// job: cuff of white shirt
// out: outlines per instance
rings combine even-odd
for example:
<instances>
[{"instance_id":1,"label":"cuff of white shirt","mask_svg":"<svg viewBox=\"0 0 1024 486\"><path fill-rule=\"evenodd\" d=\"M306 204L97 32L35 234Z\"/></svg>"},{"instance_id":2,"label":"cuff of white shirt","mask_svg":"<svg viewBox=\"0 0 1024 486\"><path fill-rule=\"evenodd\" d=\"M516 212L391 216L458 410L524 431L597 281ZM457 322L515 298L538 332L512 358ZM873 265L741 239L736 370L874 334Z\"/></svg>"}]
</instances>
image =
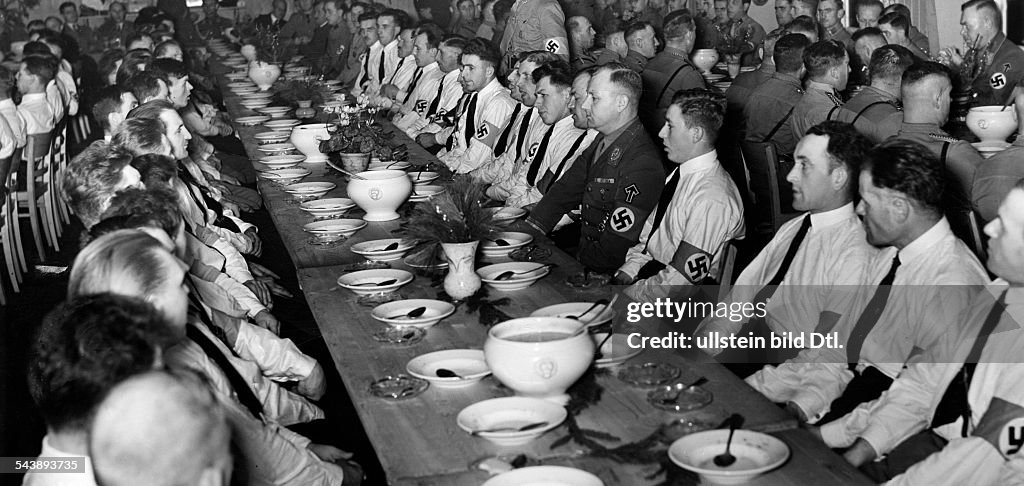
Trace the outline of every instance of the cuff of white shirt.
<instances>
[{"instance_id":1,"label":"cuff of white shirt","mask_svg":"<svg viewBox=\"0 0 1024 486\"><path fill-rule=\"evenodd\" d=\"M841 418L831 422L820 427L820 432L825 444L832 448L843 448L851 446L855 442L857 437L850 435L846 429L844 420Z\"/></svg>"}]
</instances>

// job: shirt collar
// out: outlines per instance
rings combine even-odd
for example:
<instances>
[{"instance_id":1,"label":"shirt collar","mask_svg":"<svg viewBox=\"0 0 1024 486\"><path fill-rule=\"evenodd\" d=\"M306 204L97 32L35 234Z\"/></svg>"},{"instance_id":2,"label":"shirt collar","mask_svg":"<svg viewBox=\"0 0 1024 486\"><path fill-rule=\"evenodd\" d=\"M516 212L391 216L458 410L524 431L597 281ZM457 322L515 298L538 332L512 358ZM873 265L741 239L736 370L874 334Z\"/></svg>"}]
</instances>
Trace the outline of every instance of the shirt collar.
<instances>
[{"instance_id":1,"label":"shirt collar","mask_svg":"<svg viewBox=\"0 0 1024 486\"><path fill-rule=\"evenodd\" d=\"M829 84L821 83L811 80L807 80L807 90L809 91L813 90L828 94L835 94L835 88Z\"/></svg>"},{"instance_id":2,"label":"shirt collar","mask_svg":"<svg viewBox=\"0 0 1024 486\"><path fill-rule=\"evenodd\" d=\"M682 50L672 47L665 47L662 52L680 57L688 62L688 54Z\"/></svg>"},{"instance_id":3,"label":"shirt collar","mask_svg":"<svg viewBox=\"0 0 1024 486\"><path fill-rule=\"evenodd\" d=\"M856 217L855 213L854 204L851 202L833 210L812 214L810 215L811 219L811 228L822 228L831 226L835 224L840 223L850 218Z\"/></svg>"},{"instance_id":4,"label":"shirt collar","mask_svg":"<svg viewBox=\"0 0 1024 486\"><path fill-rule=\"evenodd\" d=\"M930 249L946 237L952 236L952 232L947 220L944 216L929 229L905 247L897 252L901 261L905 263L913 260L919 256L928 254Z\"/></svg>"},{"instance_id":5,"label":"shirt collar","mask_svg":"<svg viewBox=\"0 0 1024 486\"><path fill-rule=\"evenodd\" d=\"M22 103L33 100L40 99L45 101L47 99L47 95L44 91L43 93L36 93L24 94L22 97Z\"/></svg>"},{"instance_id":6,"label":"shirt collar","mask_svg":"<svg viewBox=\"0 0 1024 486\"><path fill-rule=\"evenodd\" d=\"M775 71L772 76L780 80L794 85L800 88L803 89L800 79L790 74Z\"/></svg>"},{"instance_id":7,"label":"shirt collar","mask_svg":"<svg viewBox=\"0 0 1024 486\"><path fill-rule=\"evenodd\" d=\"M567 129L566 125L569 125L568 129L574 128L572 115L570 114L565 117L559 120L555 124L555 131L561 131Z\"/></svg>"},{"instance_id":8,"label":"shirt collar","mask_svg":"<svg viewBox=\"0 0 1024 486\"><path fill-rule=\"evenodd\" d=\"M711 151L688 160L681 164L679 169L680 173L688 173L706 170L714 166L717 162L717 154L716 150L711 150Z\"/></svg>"},{"instance_id":9,"label":"shirt collar","mask_svg":"<svg viewBox=\"0 0 1024 486\"><path fill-rule=\"evenodd\" d=\"M1005 43L1006 37L1002 32L998 32L993 38L988 47L990 53L995 54L1002 46Z\"/></svg>"},{"instance_id":10,"label":"shirt collar","mask_svg":"<svg viewBox=\"0 0 1024 486\"><path fill-rule=\"evenodd\" d=\"M882 100L889 101L899 101L895 95L875 87L869 85L865 85L863 89L862 93L870 93L874 95Z\"/></svg>"},{"instance_id":11,"label":"shirt collar","mask_svg":"<svg viewBox=\"0 0 1024 486\"><path fill-rule=\"evenodd\" d=\"M615 143L618 138L636 122L636 118L634 118L615 131L605 135L604 139L605 147L608 147Z\"/></svg>"},{"instance_id":12,"label":"shirt collar","mask_svg":"<svg viewBox=\"0 0 1024 486\"><path fill-rule=\"evenodd\" d=\"M434 61L427 65L422 67L424 74L432 72L440 69L436 61Z\"/></svg>"},{"instance_id":13,"label":"shirt collar","mask_svg":"<svg viewBox=\"0 0 1024 486\"><path fill-rule=\"evenodd\" d=\"M483 96L491 92L502 88L502 86L499 82L497 76L486 85L481 90L477 91L480 96Z\"/></svg>"},{"instance_id":14,"label":"shirt collar","mask_svg":"<svg viewBox=\"0 0 1024 486\"><path fill-rule=\"evenodd\" d=\"M387 51L393 51L391 50L397 51L398 45L398 40L396 36L396 39L392 40L390 43L385 46L384 45L384 50Z\"/></svg>"},{"instance_id":15,"label":"shirt collar","mask_svg":"<svg viewBox=\"0 0 1024 486\"><path fill-rule=\"evenodd\" d=\"M0 109L15 109L16 107L12 99L8 98L6 99L0 100Z\"/></svg>"},{"instance_id":16,"label":"shirt collar","mask_svg":"<svg viewBox=\"0 0 1024 486\"><path fill-rule=\"evenodd\" d=\"M993 296L997 296L1004 290L1007 292L1006 297L1007 304L1024 304L1024 286L1013 286L1007 281L1001 278L997 278L987 287Z\"/></svg>"}]
</instances>

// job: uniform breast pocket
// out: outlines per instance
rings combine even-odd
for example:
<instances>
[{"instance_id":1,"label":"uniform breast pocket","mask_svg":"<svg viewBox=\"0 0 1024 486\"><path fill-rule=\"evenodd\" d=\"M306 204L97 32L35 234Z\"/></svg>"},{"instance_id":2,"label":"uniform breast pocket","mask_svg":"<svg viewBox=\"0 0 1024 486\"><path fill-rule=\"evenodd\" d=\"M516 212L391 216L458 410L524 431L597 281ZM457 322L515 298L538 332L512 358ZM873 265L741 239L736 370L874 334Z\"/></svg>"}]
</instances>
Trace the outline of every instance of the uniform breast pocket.
<instances>
[{"instance_id":1,"label":"uniform breast pocket","mask_svg":"<svg viewBox=\"0 0 1024 486\"><path fill-rule=\"evenodd\" d=\"M519 31L519 37L523 42L534 43L539 42L542 38L543 34L541 31L540 19L534 15L525 19L522 24Z\"/></svg>"},{"instance_id":2,"label":"uniform breast pocket","mask_svg":"<svg viewBox=\"0 0 1024 486\"><path fill-rule=\"evenodd\" d=\"M613 182L593 181L588 186L588 190L591 200L606 208L611 206L615 200L615 194L616 184Z\"/></svg>"}]
</instances>

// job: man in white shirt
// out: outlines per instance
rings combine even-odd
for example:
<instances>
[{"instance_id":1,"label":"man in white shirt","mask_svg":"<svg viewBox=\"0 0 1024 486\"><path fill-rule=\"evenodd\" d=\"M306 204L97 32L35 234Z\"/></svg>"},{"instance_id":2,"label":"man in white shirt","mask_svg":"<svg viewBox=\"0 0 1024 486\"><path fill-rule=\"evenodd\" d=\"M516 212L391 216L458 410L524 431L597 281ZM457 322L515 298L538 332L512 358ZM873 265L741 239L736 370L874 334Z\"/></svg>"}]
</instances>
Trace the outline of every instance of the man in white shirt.
<instances>
[{"instance_id":1,"label":"man in white shirt","mask_svg":"<svg viewBox=\"0 0 1024 486\"><path fill-rule=\"evenodd\" d=\"M18 107L18 113L25 125L26 133L30 135L51 132L56 124L54 112L47 98L46 87L54 79L55 71L53 64L42 58L33 56L29 56L22 61L17 76L17 86L22 95L22 100Z\"/></svg>"},{"instance_id":2,"label":"man in white shirt","mask_svg":"<svg viewBox=\"0 0 1024 486\"><path fill-rule=\"evenodd\" d=\"M964 313L950 317L956 329L943 335L939 345L915 358L888 390L877 400L862 405L848 415L821 428L820 434L831 447L849 447L844 457L879 482L892 478L887 484L984 485L1021 484L1024 449L1020 448L1021 424L1024 419L1024 368L1019 359L1024 352L1024 332L1020 329L1024 318L1024 241L1024 186L1018 184L1006 197L999 209L998 217L984 228L988 237L988 269L999 278L975 297ZM868 462L880 456L886 456L876 462Z\"/></svg>"},{"instance_id":3,"label":"man in white shirt","mask_svg":"<svg viewBox=\"0 0 1024 486\"><path fill-rule=\"evenodd\" d=\"M425 112L438 87L439 82L444 75L436 61L443 32L435 25L427 23L417 28L414 33L413 38L412 56L415 68L409 84L403 91L399 91L390 107L391 119L396 126L406 123L405 116L418 117L421 112Z\"/></svg>"},{"instance_id":4,"label":"man in white shirt","mask_svg":"<svg viewBox=\"0 0 1024 486\"><path fill-rule=\"evenodd\" d=\"M416 30L404 12L396 11L393 18L401 30L397 39L397 64L391 75L384 80L375 103L380 106L387 108L393 105L396 100L403 100L410 91L409 89L418 66L413 52ZM378 17L378 29L382 28L380 24L382 18L386 20L389 16Z\"/></svg>"},{"instance_id":5,"label":"man in white shirt","mask_svg":"<svg viewBox=\"0 0 1024 486\"><path fill-rule=\"evenodd\" d=\"M380 94L381 87L391 81L396 72L399 62L403 60L406 55L400 55L399 36L405 24L406 18L404 12L388 9L380 13L376 20L376 33L380 49L375 56L369 58L370 71L368 73L370 82L365 88L363 93L372 99ZM369 52L374 53L374 48L372 44Z\"/></svg>"},{"instance_id":6,"label":"man in white shirt","mask_svg":"<svg viewBox=\"0 0 1024 486\"><path fill-rule=\"evenodd\" d=\"M386 78L387 59L384 53L384 44L379 40L377 25L378 14L372 11L359 15L358 22L360 34L368 47L366 52L360 57L360 68L351 91L352 95L357 97L367 90L379 89L380 80Z\"/></svg>"},{"instance_id":7,"label":"man in white shirt","mask_svg":"<svg viewBox=\"0 0 1024 486\"><path fill-rule=\"evenodd\" d=\"M832 327L835 322L819 324L822 313L838 316L840 311L838 293L843 287L860 283L868 263L877 251L866 242L864 230L855 212L853 201L856 189L859 163L869 150L871 144L850 125L837 122L826 122L811 128L797 145L794 167L786 177L793 185L794 208L805 213L783 225L768 244L738 277L726 303L747 303L763 306L763 315L741 319L710 316L701 323L695 334L712 340L716 345L703 350L717 356L725 350L717 343L734 335L748 336L748 331L763 337L784 332L805 333L814 332L816 324ZM731 349L718 360L732 363L735 372L744 377L768 363L780 363L796 354L797 349L780 349L758 350Z\"/></svg>"},{"instance_id":8,"label":"man in white shirt","mask_svg":"<svg viewBox=\"0 0 1024 486\"><path fill-rule=\"evenodd\" d=\"M680 90L668 107L665 124L659 133L670 160L678 165L668 177L656 210L646 221L638 242L627 253L625 262L616 273L615 281L630 286L624 293L636 301L648 301L668 297L684 299L692 295L695 289L719 267L723 250L730 240L744 237L743 207L738 189L717 159L715 144L724 117L725 98L705 90Z\"/></svg>"},{"instance_id":9,"label":"man in white shirt","mask_svg":"<svg viewBox=\"0 0 1024 486\"><path fill-rule=\"evenodd\" d=\"M101 89L96 95L92 110L93 116L103 131L105 141L109 142L117 128L127 117L131 110L138 106L138 102L133 93L118 85L113 85Z\"/></svg>"},{"instance_id":10,"label":"man in white shirt","mask_svg":"<svg viewBox=\"0 0 1024 486\"><path fill-rule=\"evenodd\" d=\"M0 65L0 117L3 117L9 126L16 142L16 147L23 147L26 143L26 125L24 120L19 116L17 108L10 96L12 87L14 84L14 75L6 68Z\"/></svg>"},{"instance_id":11,"label":"man in white shirt","mask_svg":"<svg viewBox=\"0 0 1024 486\"><path fill-rule=\"evenodd\" d=\"M401 129L411 138L415 139L419 142L433 139L435 133L439 132L442 128L440 124L449 111L454 111L464 90L459 82L462 53L466 43L465 39L457 36L445 36L438 46L435 60L442 75L432 91L424 93L429 97L416 96L414 109L406 114L396 122L396 126Z\"/></svg>"},{"instance_id":12,"label":"man in white shirt","mask_svg":"<svg viewBox=\"0 0 1024 486\"><path fill-rule=\"evenodd\" d=\"M892 139L874 148L861 167L858 212L863 218L868 242L883 249L871 262L864 281L850 291L851 299L834 329L844 347L832 347L804 350L795 358L777 367L769 366L748 378L747 382L770 399L787 405L803 421L826 423L846 415L860 404L875 399L890 386L912 354L932 349L944 333L954 332L959 324L947 317L962 313L980 287L989 281L986 272L968 247L954 235L941 209L944 175L942 167L927 148L914 142Z\"/></svg>"},{"instance_id":13,"label":"man in white shirt","mask_svg":"<svg viewBox=\"0 0 1024 486\"><path fill-rule=\"evenodd\" d=\"M56 59L58 63L58 68L55 74L55 81L62 97L64 106L67 106L67 116L74 116L78 114L79 106L79 97L78 88L74 80L71 63L63 57L66 50L64 38L59 35L50 33L40 36L39 41L45 44Z\"/></svg>"},{"instance_id":14,"label":"man in white shirt","mask_svg":"<svg viewBox=\"0 0 1024 486\"><path fill-rule=\"evenodd\" d=\"M491 152L498 137L508 120L514 104L508 92L497 79L498 69L501 58L496 48L488 40L474 39L467 43L462 55L462 67L459 79L467 98L454 125L435 134L432 144L428 139L425 146L429 148L439 144L445 146L438 154L438 159L456 173L467 173L479 167Z\"/></svg>"}]
</instances>

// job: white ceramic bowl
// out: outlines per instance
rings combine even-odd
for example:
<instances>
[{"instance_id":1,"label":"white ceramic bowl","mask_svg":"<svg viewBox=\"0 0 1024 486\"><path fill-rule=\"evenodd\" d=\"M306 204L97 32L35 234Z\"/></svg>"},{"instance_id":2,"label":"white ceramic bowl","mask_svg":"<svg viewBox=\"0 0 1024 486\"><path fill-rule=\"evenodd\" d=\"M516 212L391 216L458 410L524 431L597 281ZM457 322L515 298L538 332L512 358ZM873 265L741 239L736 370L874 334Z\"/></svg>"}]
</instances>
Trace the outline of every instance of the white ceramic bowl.
<instances>
[{"instance_id":1,"label":"white ceramic bowl","mask_svg":"<svg viewBox=\"0 0 1024 486\"><path fill-rule=\"evenodd\" d=\"M243 126L252 126L257 125L266 121L270 120L270 117L263 115L257 115L255 116L247 116L236 118L235 122Z\"/></svg>"},{"instance_id":2,"label":"white ceramic bowl","mask_svg":"<svg viewBox=\"0 0 1024 486\"><path fill-rule=\"evenodd\" d=\"M349 197L366 212L364 219L368 221L388 221L400 218L397 212L398 207L407 200L412 190L412 183L404 171L396 170L384 170L380 171L367 171L356 174L361 178L351 177L346 189Z\"/></svg>"},{"instance_id":3,"label":"white ceramic bowl","mask_svg":"<svg viewBox=\"0 0 1024 486\"><path fill-rule=\"evenodd\" d=\"M439 174L435 172L419 171L414 171L407 174L409 178L415 185L423 185L428 184L438 178Z\"/></svg>"},{"instance_id":4,"label":"white ceramic bowl","mask_svg":"<svg viewBox=\"0 0 1024 486\"><path fill-rule=\"evenodd\" d=\"M259 158L258 162L272 170L288 168L294 167L305 160L305 157L301 155L271 155Z\"/></svg>"},{"instance_id":5,"label":"white ceramic bowl","mask_svg":"<svg viewBox=\"0 0 1024 486\"><path fill-rule=\"evenodd\" d=\"M318 198L325 195L336 187L336 184L328 182L306 182L304 183L291 184L283 187L284 191L295 196L310 197Z\"/></svg>"},{"instance_id":6,"label":"white ceramic bowl","mask_svg":"<svg viewBox=\"0 0 1024 486\"><path fill-rule=\"evenodd\" d=\"M540 317L548 317L571 318L568 316L577 316L579 321L584 323L588 327L594 327L609 322L615 317L616 313L615 309L609 309L605 310L608 306L601 306L591 309L593 302L571 302L547 306L536 310L529 316Z\"/></svg>"},{"instance_id":7,"label":"white ceramic bowl","mask_svg":"<svg viewBox=\"0 0 1024 486\"><path fill-rule=\"evenodd\" d=\"M486 360L495 377L506 386L515 391L517 395L547 399L564 405L569 398L565 391L583 375L593 361L595 344L585 330L583 324L576 320L546 317L529 317L514 319L497 324L490 329L484 347Z\"/></svg>"},{"instance_id":8,"label":"white ceramic bowl","mask_svg":"<svg viewBox=\"0 0 1024 486\"><path fill-rule=\"evenodd\" d=\"M289 136L287 133L276 131L269 131L267 132L261 132L254 135L254 137L257 141L258 145L263 145L273 143L282 143L289 142Z\"/></svg>"},{"instance_id":9,"label":"white ceramic bowl","mask_svg":"<svg viewBox=\"0 0 1024 486\"><path fill-rule=\"evenodd\" d=\"M256 111L261 108L268 107L271 101L267 99L265 100L244 100L240 102L243 106L251 110Z\"/></svg>"},{"instance_id":10,"label":"white ceramic bowl","mask_svg":"<svg viewBox=\"0 0 1024 486\"><path fill-rule=\"evenodd\" d=\"M350 290L358 295L370 295L387 292L395 290L412 281L414 277L410 272L402 270L386 269L378 269L374 270L367 270L357 271L340 276L337 281L339 286ZM396 279L395 283L387 285L367 285Z\"/></svg>"},{"instance_id":11,"label":"white ceramic bowl","mask_svg":"<svg viewBox=\"0 0 1024 486\"><path fill-rule=\"evenodd\" d=\"M452 315L455 311L455 306L450 303L438 300L426 299L407 299L383 304L374 308L371 312L372 317L380 321L396 327L413 327L430 328L446 317ZM423 314L417 317L407 317L406 313L421 307L426 309ZM482 351L479 359L483 361Z\"/></svg>"},{"instance_id":12,"label":"white ceramic bowl","mask_svg":"<svg viewBox=\"0 0 1024 486\"><path fill-rule=\"evenodd\" d=\"M691 60L693 63L700 71L705 73L710 72L711 68L714 67L719 58L719 56L716 49L697 49L693 52Z\"/></svg>"},{"instance_id":13,"label":"white ceramic bowl","mask_svg":"<svg viewBox=\"0 0 1024 486\"><path fill-rule=\"evenodd\" d=\"M259 177L271 181L284 185L295 184L312 173L309 169L298 167L294 168L291 168L267 171L262 171L258 173Z\"/></svg>"},{"instance_id":14,"label":"white ceramic bowl","mask_svg":"<svg viewBox=\"0 0 1024 486\"><path fill-rule=\"evenodd\" d=\"M283 118L285 114L289 112L291 109L290 107L274 106L269 106L255 110L272 117L273 118Z\"/></svg>"},{"instance_id":15,"label":"white ceramic bowl","mask_svg":"<svg viewBox=\"0 0 1024 486\"><path fill-rule=\"evenodd\" d=\"M485 240L481 242L480 249L484 256L491 257L497 257L506 256L513 251L528 244L533 241L533 236L527 233L515 232L502 232L495 235L494 240ZM503 240L508 245L499 245L496 240Z\"/></svg>"},{"instance_id":16,"label":"white ceramic bowl","mask_svg":"<svg viewBox=\"0 0 1024 486\"><path fill-rule=\"evenodd\" d=\"M290 140L296 147L301 152L306 156L308 161L313 162L325 162L329 158L319 150L320 141L330 139L330 134L327 130L328 124L324 123L295 126L291 131Z\"/></svg>"},{"instance_id":17,"label":"white ceramic bowl","mask_svg":"<svg viewBox=\"0 0 1024 486\"><path fill-rule=\"evenodd\" d=\"M477 270L477 274L480 276L482 281L495 290L502 291L512 291L524 289L532 285L533 283L547 275L550 271L550 267L542 268L543 264L535 262L510 262L490 265L481 268ZM496 280L496 277L507 271L522 272L526 272L531 270L535 270L528 273L517 274L506 280Z\"/></svg>"},{"instance_id":18,"label":"white ceramic bowl","mask_svg":"<svg viewBox=\"0 0 1024 486\"><path fill-rule=\"evenodd\" d=\"M301 122L297 120L293 119L275 119L270 121L264 122L263 125L272 130L288 132L289 134L292 130L292 128L298 126Z\"/></svg>"},{"instance_id":19,"label":"white ceramic bowl","mask_svg":"<svg viewBox=\"0 0 1024 486\"><path fill-rule=\"evenodd\" d=\"M482 486L604 486L603 481L595 475L583 470L561 466L532 466L512 470L498 475L485 482Z\"/></svg>"},{"instance_id":20,"label":"white ceramic bowl","mask_svg":"<svg viewBox=\"0 0 1024 486\"><path fill-rule=\"evenodd\" d=\"M320 199L304 202L300 204L300 209L318 218L330 218L343 214L349 209L356 206L349 198L327 198L325 199Z\"/></svg>"},{"instance_id":21,"label":"white ceramic bowl","mask_svg":"<svg viewBox=\"0 0 1024 486\"><path fill-rule=\"evenodd\" d=\"M266 144L256 146L258 151L271 155L279 155L294 154L295 150L295 146L291 143L287 142L282 143Z\"/></svg>"},{"instance_id":22,"label":"white ceramic bowl","mask_svg":"<svg viewBox=\"0 0 1024 486\"><path fill-rule=\"evenodd\" d=\"M265 100L271 99L274 96L270 93L266 92L258 92L253 92L244 94L240 96L244 101Z\"/></svg>"},{"instance_id":23,"label":"white ceramic bowl","mask_svg":"<svg viewBox=\"0 0 1024 486\"><path fill-rule=\"evenodd\" d=\"M366 170L374 171L381 170L404 170L410 167L411 163L404 161L383 161L379 162L371 162Z\"/></svg>"},{"instance_id":24,"label":"white ceramic bowl","mask_svg":"<svg viewBox=\"0 0 1024 486\"><path fill-rule=\"evenodd\" d=\"M1018 122L1015 109L1011 106L1004 110L1002 106L996 105L992 106L983 106L971 108L966 117L966 123L969 129L983 142L1005 141L1016 130Z\"/></svg>"},{"instance_id":25,"label":"white ceramic bowl","mask_svg":"<svg viewBox=\"0 0 1024 486\"><path fill-rule=\"evenodd\" d=\"M433 352L418 356L407 363L406 370L410 375L429 381L431 385L440 388L459 388L475 384L491 373L486 364L482 350L472 349L453 349ZM448 370L459 376L453 377L440 377L436 372L440 369Z\"/></svg>"},{"instance_id":26,"label":"white ceramic bowl","mask_svg":"<svg viewBox=\"0 0 1024 486\"><path fill-rule=\"evenodd\" d=\"M477 435L501 446L515 446L529 443L545 432L558 426L568 416L565 407L543 400L526 397L504 397L485 400L471 405L461 410L455 419L459 427L469 433L480 431ZM518 427L539 422L549 422L546 426L526 431L492 432L483 431L508 427Z\"/></svg>"},{"instance_id":27,"label":"white ceramic bowl","mask_svg":"<svg viewBox=\"0 0 1024 486\"><path fill-rule=\"evenodd\" d=\"M355 244L350 248L352 252L365 257L368 261L392 261L400 259L410 250L416 245L410 241L404 241L399 238L392 238L390 239L385 239L366 241ZM393 244L397 244L397 248L390 250L383 250Z\"/></svg>"},{"instance_id":28,"label":"white ceramic bowl","mask_svg":"<svg viewBox=\"0 0 1024 486\"><path fill-rule=\"evenodd\" d=\"M528 212L525 209L513 207L498 207L489 209L492 213L494 220L500 222L512 221L522 217Z\"/></svg>"},{"instance_id":29,"label":"white ceramic bowl","mask_svg":"<svg viewBox=\"0 0 1024 486\"><path fill-rule=\"evenodd\" d=\"M303 225L303 230L313 235L320 240L324 242L333 242L352 235L367 224L365 221L353 219L334 219L330 220L317 221Z\"/></svg>"},{"instance_id":30,"label":"white ceramic bowl","mask_svg":"<svg viewBox=\"0 0 1024 486\"><path fill-rule=\"evenodd\" d=\"M715 456L724 453L729 432L726 428L699 432L685 436L672 443L668 451L669 457L673 462L683 468L697 473L703 481L715 484L741 484L749 482L757 476L780 466L789 458L790 451L787 445L778 438L758 432L740 429L735 431L730 451L738 460L726 469L716 466L713 461Z\"/></svg>"},{"instance_id":31,"label":"white ceramic bowl","mask_svg":"<svg viewBox=\"0 0 1024 486\"><path fill-rule=\"evenodd\" d=\"M443 193L447 189L443 186L429 185L419 185L414 187L414 192L408 200L416 202L424 201L432 196Z\"/></svg>"}]
</instances>

